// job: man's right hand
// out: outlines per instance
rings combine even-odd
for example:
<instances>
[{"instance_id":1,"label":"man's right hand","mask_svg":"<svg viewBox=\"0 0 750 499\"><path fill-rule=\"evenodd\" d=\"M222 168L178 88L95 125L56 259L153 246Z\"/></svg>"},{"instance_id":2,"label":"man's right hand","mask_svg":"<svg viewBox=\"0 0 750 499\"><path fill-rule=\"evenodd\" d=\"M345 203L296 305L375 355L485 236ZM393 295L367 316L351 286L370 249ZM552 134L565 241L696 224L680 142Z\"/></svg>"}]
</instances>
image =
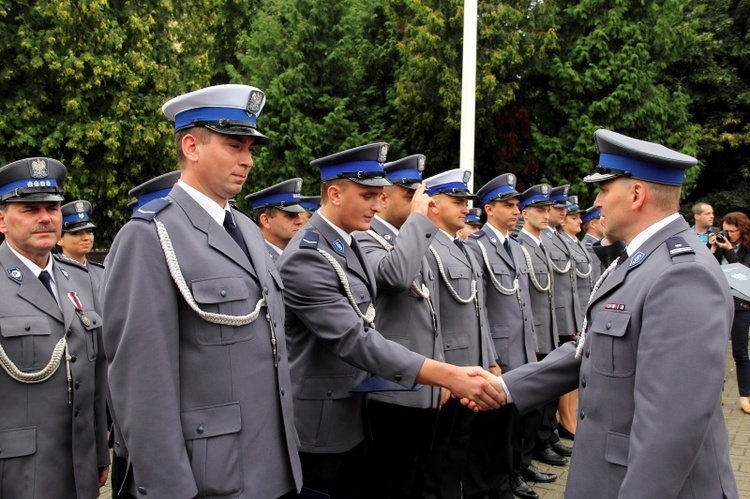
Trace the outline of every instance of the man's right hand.
<instances>
[{"instance_id":1,"label":"man's right hand","mask_svg":"<svg viewBox=\"0 0 750 499\"><path fill-rule=\"evenodd\" d=\"M473 370L468 374L473 377L480 377L487 381L493 387L493 392L499 394L502 400L501 407L507 403L507 396L500 381L500 377L493 374L480 368L472 368ZM462 405L476 412L480 410L485 410L473 400L463 397L460 401Z\"/></svg>"},{"instance_id":2,"label":"man's right hand","mask_svg":"<svg viewBox=\"0 0 750 499\"><path fill-rule=\"evenodd\" d=\"M411 211L412 213L416 212L426 216L428 215L428 210L429 206L432 201L431 197L425 193L425 184L423 183L417 188L411 201Z\"/></svg>"},{"instance_id":3,"label":"man's right hand","mask_svg":"<svg viewBox=\"0 0 750 499\"><path fill-rule=\"evenodd\" d=\"M456 366L459 375L452 378L446 385L454 396L461 399L462 404L474 411L496 409L506 404L506 397L497 377L477 366L473 367L460 367ZM496 379L496 384L492 381Z\"/></svg>"}]
</instances>

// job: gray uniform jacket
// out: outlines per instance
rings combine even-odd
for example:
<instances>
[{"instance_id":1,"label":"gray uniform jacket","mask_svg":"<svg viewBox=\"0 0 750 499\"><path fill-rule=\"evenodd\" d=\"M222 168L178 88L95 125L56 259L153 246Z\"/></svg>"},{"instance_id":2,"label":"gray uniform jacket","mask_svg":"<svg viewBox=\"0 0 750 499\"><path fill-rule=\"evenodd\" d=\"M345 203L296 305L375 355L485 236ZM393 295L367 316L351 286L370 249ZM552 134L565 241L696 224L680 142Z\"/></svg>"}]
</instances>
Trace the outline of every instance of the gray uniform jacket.
<instances>
[{"instance_id":1,"label":"gray uniform jacket","mask_svg":"<svg viewBox=\"0 0 750 499\"><path fill-rule=\"evenodd\" d=\"M592 245L600 240L595 237L587 233L583 237L582 241L593 267L592 278L592 282L595 284L605 269L600 260L594 251ZM586 304L582 302L582 305L585 311Z\"/></svg>"},{"instance_id":2,"label":"gray uniform jacket","mask_svg":"<svg viewBox=\"0 0 750 499\"><path fill-rule=\"evenodd\" d=\"M739 496L729 460L728 435L721 405L727 343L732 317L731 295L724 275L705 246L681 217L657 232L605 280L587 310L590 327L585 340L582 361L574 358L574 343L568 343L537 364L520 368L503 377L520 412L524 412L579 386L579 419L565 497L626 499L657 498L735 498Z\"/></svg>"},{"instance_id":3,"label":"gray uniform jacket","mask_svg":"<svg viewBox=\"0 0 750 499\"><path fill-rule=\"evenodd\" d=\"M261 297L265 297L267 306L253 323L241 326L219 325L204 320L188 304L171 278L154 221L134 218L119 231L109 253L102 288L104 314L109 320L104 332L114 416L121 429L130 456L131 472L124 485L137 497L182 498L195 497L277 497L301 486L301 470L297 453L290 380L284 336L284 314L281 279L268 256L258 226L236 209L232 213L248 247L250 260L221 225L180 187L175 185L168 197L153 201L137 211L160 221L168 231L184 281L202 311L239 316L252 313ZM268 313L277 338L278 354L274 359Z\"/></svg>"},{"instance_id":4,"label":"gray uniform jacket","mask_svg":"<svg viewBox=\"0 0 750 499\"><path fill-rule=\"evenodd\" d=\"M475 232L467 239L467 244L472 251L476 260L483 266L483 284L487 316L498 363L504 373L527 363L536 361L537 342L529 292L528 268L523 254L517 242L509 237L512 256L508 254L489 225L485 224L483 230ZM516 292L509 294L501 292L513 289L515 280L519 283Z\"/></svg>"},{"instance_id":5,"label":"gray uniform jacket","mask_svg":"<svg viewBox=\"0 0 750 499\"><path fill-rule=\"evenodd\" d=\"M364 440L364 397L361 392L350 392L373 373L408 388L413 386L426 356L412 352L401 345L386 339L356 313L333 266L319 250L324 251L339 264L348 282L352 298L361 312L365 313L376 294L375 278L365 260L360 260L336 231L316 212L307 223L293 238L278 261L278 266L285 284L284 300L286 305L287 337L294 391L295 421L301 442L300 451L314 453L340 453L351 449Z\"/></svg>"},{"instance_id":6,"label":"gray uniform jacket","mask_svg":"<svg viewBox=\"0 0 750 499\"><path fill-rule=\"evenodd\" d=\"M542 232L542 239L553 266L554 277L553 284L553 300L557 323L558 332L560 336L570 336L580 332L582 321L582 315L578 296L575 269L575 263L572 258L572 251L569 244L563 237L568 238L550 228ZM568 271L563 273L558 272L558 269L563 269L567 266L570 261L570 267Z\"/></svg>"},{"instance_id":7,"label":"gray uniform jacket","mask_svg":"<svg viewBox=\"0 0 750 499\"><path fill-rule=\"evenodd\" d=\"M269 256L274 264L275 264L280 256L278 252L267 242L263 241L265 242L266 251L268 252Z\"/></svg>"},{"instance_id":8,"label":"gray uniform jacket","mask_svg":"<svg viewBox=\"0 0 750 499\"><path fill-rule=\"evenodd\" d=\"M556 348L559 343L559 339L552 295L554 283L550 285L550 280L555 283L549 265L549 260L543 249L533 240L524 233L520 231L517 241L528 253L531 261L530 272L530 282L532 273L541 288L549 287L549 291L540 291L531 281L529 291L532 311L534 318L534 328L537 338L537 353L547 354Z\"/></svg>"},{"instance_id":9,"label":"gray uniform jacket","mask_svg":"<svg viewBox=\"0 0 750 499\"><path fill-rule=\"evenodd\" d=\"M0 269L4 278L0 278L0 344L11 361L23 372L38 372L47 365L56 345L61 338L66 338L70 360L71 377L70 396L64 357L54 374L44 382L26 383L15 380L4 370L0 371L0 497L18 499L76 498L85 499L99 497L98 468L109 464L106 436L106 364L100 342L102 321L97 300L93 294L91 276L80 263L53 261L53 277L56 284L60 303L60 308L41 282L17 257L4 242L0 247ZM68 294L76 292L89 323L79 316Z\"/></svg>"},{"instance_id":10,"label":"gray uniform jacket","mask_svg":"<svg viewBox=\"0 0 750 499\"><path fill-rule=\"evenodd\" d=\"M486 369L496 364L497 355L495 351L488 325L485 307L484 290L481 285L482 281L482 268L467 247L465 254L446 233L439 231L431 246L437 253L441 261L442 272L434 255L430 250L426 253L428 261L433 273L439 281L440 319L446 362L460 366L480 366ZM477 289L475 299L467 303L458 302L453 295L453 291L460 298L465 300L471 296L471 284L473 280Z\"/></svg>"},{"instance_id":11,"label":"gray uniform jacket","mask_svg":"<svg viewBox=\"0 0 750 499\"><path fill-rule=\"evenodd\" d=\"M583 242L574 237L570 240L569 244L575 266L577 289L577 294L580 312L580 317L584 316L587 305L593 286L596 281L594 279L595 274L593 269L594 265L588 252Z\"/></svg>"},{"instance_id":12,"label":"gray uniform jacket","mask_svg":"<svg viewBox=\"0 0 750 499\"><path fill-rule=\"evenodd\" d=\"M426 260L425 254L438 231L437 227L422 214L410 214L396 236L384 223L374 217L370 228L394 247L389 251L367 232L359 231L354 234L372 269L377 285L378 292L375 303L377 315L376 320L378 331L385 337L427 357L444 361L442 337L440 333L438 283ZM370 394L369 399L399 405L418 408L438 408L440 388L426 386L417 391L388 391ZM426 299L411 288L414 282L419 289L426 285L428 294Z\"/></svg>"}]
</instances>

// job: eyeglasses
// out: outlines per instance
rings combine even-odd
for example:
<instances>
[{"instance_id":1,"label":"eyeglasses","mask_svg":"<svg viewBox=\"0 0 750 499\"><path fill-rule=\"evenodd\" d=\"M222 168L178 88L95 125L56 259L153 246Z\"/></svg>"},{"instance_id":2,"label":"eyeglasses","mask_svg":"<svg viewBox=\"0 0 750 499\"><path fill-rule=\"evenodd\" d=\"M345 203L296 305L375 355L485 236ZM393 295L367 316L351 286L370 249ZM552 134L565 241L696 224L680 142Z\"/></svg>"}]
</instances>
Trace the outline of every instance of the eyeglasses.
<instances>
[{"instance_id":1,"label":"eyeglasses","mask_svg":"<svg viewBox=\"0 0 750 499\"><path fill-rule=\"evenodd\" d=\"M729 230L731 229L726 229L725 232L730 233L734 233L739 232L739 229Z\"/></svg>"}]
</instances>

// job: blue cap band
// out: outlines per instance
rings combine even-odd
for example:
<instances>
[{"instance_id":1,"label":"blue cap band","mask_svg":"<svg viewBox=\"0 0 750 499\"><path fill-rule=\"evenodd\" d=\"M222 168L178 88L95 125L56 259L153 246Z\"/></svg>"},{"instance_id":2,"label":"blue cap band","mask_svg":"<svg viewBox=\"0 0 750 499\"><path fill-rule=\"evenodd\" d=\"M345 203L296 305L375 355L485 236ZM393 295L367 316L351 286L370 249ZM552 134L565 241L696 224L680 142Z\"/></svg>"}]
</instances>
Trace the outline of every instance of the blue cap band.
<instances>
[{"instance_id":1,"label":"blue cap band","mask_svg":"<svg viewBox=\"0 0 750 499\"><path fill-rule=\"evenodd\" d=\"M386 177L382 164L377 161L355 161L353 162L348 162L327 166L320 167L321 181L334 180L332 179L355 177L357 173L361 172L367 174L376 173L380 173L382 177ZM345 175L338 175L340 174L347 174ZM373 177L371 175L367 177Z\"/></svg>"},{"instance_id":2,"label":"blue cap band","mask_svg":"<svg viewBox=\"0 0 750 499\"><path fill-rule=\"evenodd\" d=\"M260 197L251 198L250 201L254 209L260 208L271 205L279 205L283 204L288 205L300 204L300 195L293 193L281 193L277 194L271 194Z\"/></svg>"},{"instance_id":3,"label":"blue cap band","mask_svg":"<svg viewBox=\"0 0 750 499\"><path fill-rule=\"evenodd\" d=\"M71 223L89 221L89 217L87 213L83 212L84 213L76 213L72 215L69 215L63 218L63 225Z\"/></svg>"},{"instance_id":4,"label":"blue cap band","mask_svg":"<svg viewBox=\"0 0 750 499\"><path fill-rule=\"evenodd\" d=\"M187 127L194 126L194 122L215 122L224 119L248 122L248 126L255 128L257 121L257 116L249 114L245 109L218 107L205 107L192 109L182 112L175 116L175 132Z\"/></svg>"},{"instance_id":5,"label":"blue cap band","mask_svg":"<svg viewBox=\"0 0 750 499\"><path fill-rule=\"evenodd\" d=\"M386 179L397 182L404 179L412 181L422 180L422 173L417 169L401 169L399 170L386 171Z\"/></svg>"},{"instance_id":6,"label":"blue cap band","mask_svg":"<svg viewBox=\"0 0 750 499\"><path fill-rule=\"evenodd\" d=\"M451 182L453 183L440 184L426 189L425 193L431 196L442 192L440 191L450 190L454 190L454 192L461 192L470 193L467 185L461 182Z\"/></svg>"},{"instance_id":7,"label":"blue cap band","mask_svg":"<svg viewBox=\"0 0 750 499\"><path fill-rule=\"evenodd\" d=\"M556 203L563 202L567 201L567 200L569 196L565 194L559 194L554 196L550 196L550 200Z\"/></svg>"},{"instance_id":8,"label":"blue cap band","mask_svg":"<svg viewBox=\"0 0 750 499\"><path fill-rule=\"evenodd\" d=\"M526 206L531 203L540 200L550 200L549 196L545 196L544 194L536 194L524 200L519 203L519 210L521 210Z\"/></svg>"},{"instance_id":9,"label":"blue cap band","mask_svg":"<svg viewBox=\"0 0 750 499\"><path fill-rule=\"evenodd\" d=\"M629 171L634 178L660 183L676 185L681 185L684 181L686 174L685 169L673 168L663 165L659 165L622 156L609 154L600 154L599 165L603 167L621 171Z\"/></svg>"},{"instance_id":10,"label":"blue cap band","mask_svg":"<svg viewBox=\"0 0 750 499\"><path fill-rule=\"evenodd\" d=\"M15 181L0 187L0 197L16 190L17 189L49 187L57 187L57 181L53 178L37 179L29 178Z\"/></svg>"},{"instance_id":11,"label":"blue cap band","mask_svg":"<svg viewBox=\"0 0 750 499\"><path fill-rule=\"evenodd\" d=\"M586 223L595 218L601 217L601 213L599 209L595 209L597 210L593 210L589 213L582 216L582 223Z\"/></svg>"},{"instance_id":12,"label":"blue cap band","mask_svg":"<svg viewBox=\"0 0 750 499\"><path fill-rule=\"evenodd\" d=\"M492 199L500 195L516 191L515 190L515 187L511 185L505 185L491 191L486 195L482 199L482 205L488 204Z\"/></svg>"}]
</instances>

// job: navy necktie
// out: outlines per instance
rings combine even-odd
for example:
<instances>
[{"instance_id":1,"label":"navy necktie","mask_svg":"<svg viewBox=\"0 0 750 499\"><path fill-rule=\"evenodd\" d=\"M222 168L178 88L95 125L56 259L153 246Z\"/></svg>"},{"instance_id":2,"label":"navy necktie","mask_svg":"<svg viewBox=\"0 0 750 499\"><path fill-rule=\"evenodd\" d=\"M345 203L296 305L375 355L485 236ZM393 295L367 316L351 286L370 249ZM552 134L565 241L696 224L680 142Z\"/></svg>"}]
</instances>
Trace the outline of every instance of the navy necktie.
<instances>
[{"instance_id":1,"label":"navy necktie","mask_svg":"<svg viewBox=\"0 0 750 499\"><path fill-rule=\"evenodd\" d=\"M57 300L53 291L52 286L52 282L50 274L46 270L42 270L38 277L57 304Z\"/></svg>"},{"instance_id":2,"label":"navy necktie","mask_svg":"<svg viewBox=\"0 0 750 499\"><path fill-rule=\"evenodd\" d=\"M506 237L503 243L503 245L509 257L512 259L512 255L510 246L509 239L510 238Z\"/></svg>"},{"instance_id":3,"label":"navy necktie","mask_svg":"<svg viewBox=\"0 0 750 499\"><path fill-rule=\"evenodd\" d=\"M234 240L237 244L243 251L249 260L249 253L243 237L240 230L234 222L231 212L225 210L225 217L223 226L227 232Z\"/></svg>"}]
</instances>

